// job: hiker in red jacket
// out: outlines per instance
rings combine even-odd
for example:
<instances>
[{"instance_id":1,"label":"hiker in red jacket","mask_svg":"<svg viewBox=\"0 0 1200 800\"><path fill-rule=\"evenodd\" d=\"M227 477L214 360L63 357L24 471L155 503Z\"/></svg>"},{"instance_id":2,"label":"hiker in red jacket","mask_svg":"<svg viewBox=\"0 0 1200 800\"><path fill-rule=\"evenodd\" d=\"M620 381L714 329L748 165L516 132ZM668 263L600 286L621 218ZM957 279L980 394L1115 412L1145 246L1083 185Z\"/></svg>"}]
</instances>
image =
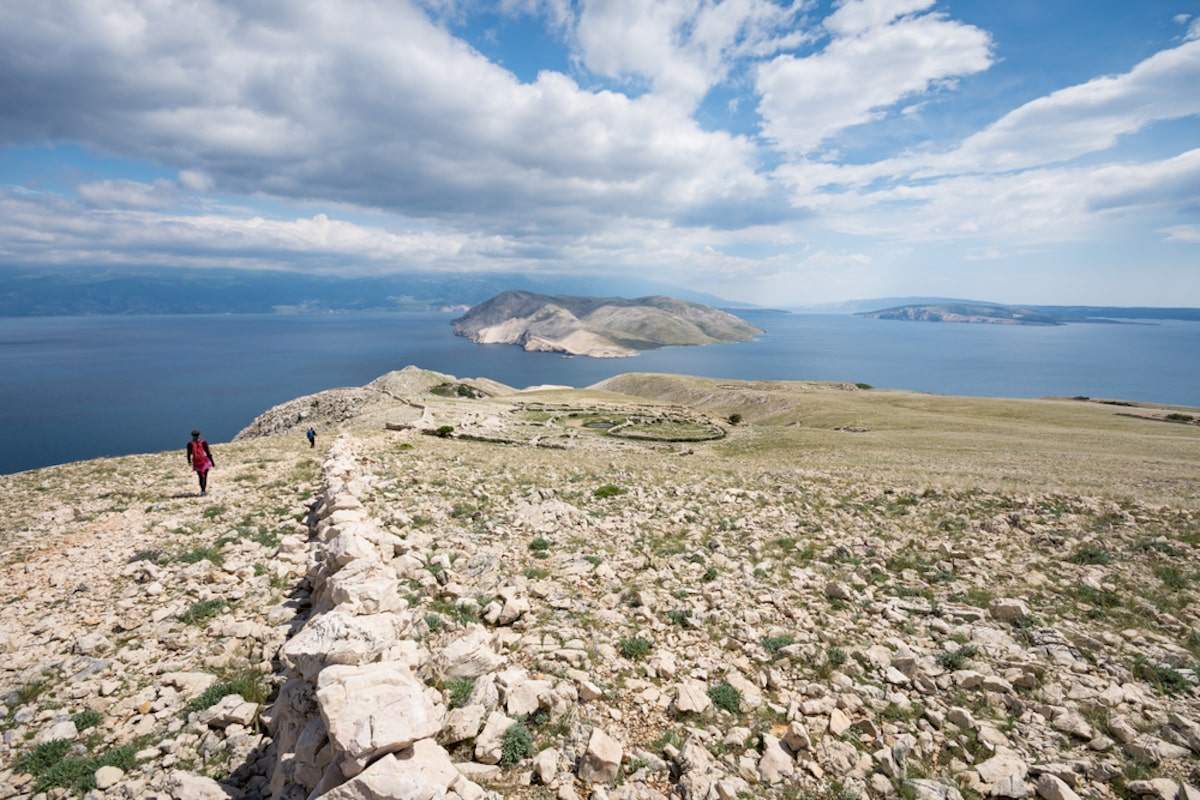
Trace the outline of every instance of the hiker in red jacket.
<instances>
[{"instance_id":1,"label":"hiker in red jacket","mask_svg":"<svg viewBox=\"0 0 1200 800\"><path fill-rule=\"evenodd\" d=\"M186 450L187 459L192 468L198 475L200 491L201 496L206 495L207 475L209 470L216 466L207 441L200 438L200 431L194 429L191 433L192 439L187 445Z\"/></svg>"}]
</instances>

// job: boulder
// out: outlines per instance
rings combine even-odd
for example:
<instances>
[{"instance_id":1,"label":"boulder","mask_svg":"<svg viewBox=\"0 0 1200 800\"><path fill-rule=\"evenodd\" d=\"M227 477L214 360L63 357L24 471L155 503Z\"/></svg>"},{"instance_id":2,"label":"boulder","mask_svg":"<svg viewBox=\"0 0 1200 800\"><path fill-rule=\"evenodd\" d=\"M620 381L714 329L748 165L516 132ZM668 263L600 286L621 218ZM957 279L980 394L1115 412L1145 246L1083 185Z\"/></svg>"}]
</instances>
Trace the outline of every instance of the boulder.
<instances>
[{"instance_id":1,"label":"boulder","mask_svg":"<svg viewBox=\"0 0 1200 800\"><path fill-rule=\"evenodd\" d=\"M503 735L514 722L511 718L500 712L493 711L488 716L483 729L476 738L474 751L475 759L484 764L498 764L500 760Z\"/></svg>"},{"instance_id":2,"label":"boulder","mask_svg":"<svg viewBox=\"0 0 1200 800\"><path fill-rule=\"evenodd\" d=\"M989 608L992 618L1002 622L1012 622L1022 620L1029 616L1029 608L1023 600L1012 598L997 598L992 601Z\"/></svg>"},{"instance_id":3,"label":"boulder","mask_svg":"<svg viewBox=\"0 0 1200 800\"><path fill-rule=\"evenodd\" d=\"M586 783L612 784L616 779L623 756L623 748L617 741L597 726L593 729L579 766L578 777Z\"/></svg>"},{"instance_id":4,"label":"boulder","mask_svg":"<svg viewBox=\"0 0 1200 800\"><path fill-rule=\"evenodd\" d=\"M406 615L393 612L361 616L355 616L336 609L310 619L301 631L281 648L280 655L285 665L299 672L307 680L314 680L318 672L328 665L356 665L373 661L406 632L410 621Z\"/></svg>"},{"instance_id":5,"label":"boulder","mask_svg":"<svg viewBox=\"0 0 1200 800\"><path fill-rule=\"evenodd\" d=\"M503 660L492 648L492 636L480 626L474 626L463 635L450 642L443 650L439 659L441 673L446 677L459 677L468 678L477 677L492 671L499 667Z\"/></svg>"},{"instance_id":6,"label":"boulder","mask_svg":"<svg viewBox=\"0 0 1200 800\"><path fill-rule=\"evenodd\" d=\"M416 742L410 747L400 752L387 754L350 780L321 795L327 800L441 800L460 784L469 784L455 768L447 752L431 740L425 739Z\"/></svg>"},{"instance_id":7,"label":"boulder","mask_svg":"<svg viewBox=\"0 0 1200 800\"><path fill-rule=\"evenodd\" d=\"M229 800L231 794L216 781L210 778L182 771L176 770L169 774L167 785L171 796L176 800Z\"/></svg>"},{"instance_id":8,"label":"boulder","mask_svg":"<svg viewBox=\"0 0 1200 800\"><path fill-rule=\"evenodd\" d=\"M689 713L704 714L710 709L712 704L707 692L707 688L703 682L692 679L685 679L676 686L675 708L682 713Z\"/></svg>"},{"instance_id":9,"label":"boulder","mask_svg":"<svg viewBox=\"0 0 1200 800\"><path fill-rule=\"evenodd\" d=\"M341 767L347 776L358 774L374 757L408 748L416 741L434 736L443 728L444 708L430 699L437 694L430 691L402 665L386 662L354 666L329 666L321 672L318 680L317 701L331 741L341 753Z\"/></svg>"}]
</instances>

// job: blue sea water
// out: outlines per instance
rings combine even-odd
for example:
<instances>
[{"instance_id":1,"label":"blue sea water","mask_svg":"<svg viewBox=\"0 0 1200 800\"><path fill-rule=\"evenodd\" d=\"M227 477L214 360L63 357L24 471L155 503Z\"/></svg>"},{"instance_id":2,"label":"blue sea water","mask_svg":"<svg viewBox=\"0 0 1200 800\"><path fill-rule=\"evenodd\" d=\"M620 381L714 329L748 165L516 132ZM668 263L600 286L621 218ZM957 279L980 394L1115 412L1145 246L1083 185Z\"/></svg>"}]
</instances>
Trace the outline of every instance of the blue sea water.
<instances>
[{"instance_id":1,"label":"blue sea water","mask_svg":"<svg viewBox=\"0 0 1200 800\"><path fill-rule=\"evenodd\" d=\"M226 441L263 409L297 396L336 386L360 385L385 372L412 364L465 377L486 376L516 386L549 383L583 386L625 371L662 371L730 378L847 380L936 393L1021 397L1083 395L1200 405L1200 323L1166 321L1150 325L1077 324L1059 327L1017 327L899 322L843 316L743 312L768 333L752 343L654 350L631 359L600 360L531 353L506 345L479 346L450 333L451 314L432 313L0 318L0 474L91 457L180 448L180 456L189 431L198 426L212 442Z\"/></svg>"}]
</instances>

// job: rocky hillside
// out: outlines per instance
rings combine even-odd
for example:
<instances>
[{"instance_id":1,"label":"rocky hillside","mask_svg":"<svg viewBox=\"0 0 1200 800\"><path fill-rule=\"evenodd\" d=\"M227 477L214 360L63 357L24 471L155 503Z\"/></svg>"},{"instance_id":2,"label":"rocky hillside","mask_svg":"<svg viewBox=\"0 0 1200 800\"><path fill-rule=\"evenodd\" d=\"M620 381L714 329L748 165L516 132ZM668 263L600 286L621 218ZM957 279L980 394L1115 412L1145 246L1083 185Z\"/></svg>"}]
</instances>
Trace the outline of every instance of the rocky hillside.
<instances>
[{"instance_id":1,"label":"rocky hillside","mask_svg":"<svg viewBox=\"0 0 1200 800\"><path fill-rule=\"evenodd\" d=\"M486 385L408 369L383 379L389 398L325 431L312 451L298 429L217 446L209 497L198 498L179 452L102 460L0 477L0 574L8 600L0 609L0 798L331 798L335 800L521 798L773 798L947 800L992 798L1195 800L1200 776L1200 513L1194 429L1147 424L1079 403L978 404L827 384L727 384L734 406L720 403L713 382L639 375L586 391L459 391ZM1046 441L1073 426L1125 452L1114 490L1081 491L1093 478L1045 488L1062 466L1008 443L1023 425ZM972 456L1016 481L988 488L938 472L946 460L900 444L921 424L942 430L941 452L970 450L978 433L963 426L969 411L995 436ZM904 450L891 470L856 466L838 447ZM875 430L852 432L822 404L853 404ZM1177 501L1145 498L1154 477ZM1103 450L1089 460L1105 471Z\"/></svg>"},{"instance_id":2,"label":"rocky hillside","mask_svg":"<svg viewBox=\"0 0 1200 800\"><path fill-rule=\"evenodd\" d=\"M763 331L731 314L711 307L660 296L634 299L551 296L510 290L476 306L453 323L455 333L482 344L494 343L517 344L529 351L547 351L598 357L634 356L640 350L670 345L698 345L749 340Z\"/></svg>"}]
</instances>

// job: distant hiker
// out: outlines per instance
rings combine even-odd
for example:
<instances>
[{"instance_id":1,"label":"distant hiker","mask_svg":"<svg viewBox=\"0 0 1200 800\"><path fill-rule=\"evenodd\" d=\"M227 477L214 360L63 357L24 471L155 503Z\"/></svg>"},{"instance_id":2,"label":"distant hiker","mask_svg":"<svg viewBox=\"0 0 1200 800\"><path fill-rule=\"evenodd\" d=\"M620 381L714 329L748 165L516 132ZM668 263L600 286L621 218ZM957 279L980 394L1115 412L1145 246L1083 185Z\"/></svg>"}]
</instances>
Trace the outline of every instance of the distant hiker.
<instances>
[{"instance_id":1,"label":"distant hiker","mask_svg":"<svg viewBox=\"0 0 1200 800\"><path fill-rule=\"evenodd\" d=\"M210 469L216 466L208 442L200 438L200 431L194 429L191 433L192 439L187 445L186 452L188 463L198 475L200 491L201 496L206 495L207 475Z\"/></svg>"},{"instance_id":2,"label":"distant hiker","mask_svg":"<svg viewBox=\"0 0 1200 800\"><path fill-rule=\"evenodd\" d=\"M315 442L317 434L314 428L310 426L306 432L306 436L310 444L310 448L315 448Z\"/></svg>"}]
</instances>

